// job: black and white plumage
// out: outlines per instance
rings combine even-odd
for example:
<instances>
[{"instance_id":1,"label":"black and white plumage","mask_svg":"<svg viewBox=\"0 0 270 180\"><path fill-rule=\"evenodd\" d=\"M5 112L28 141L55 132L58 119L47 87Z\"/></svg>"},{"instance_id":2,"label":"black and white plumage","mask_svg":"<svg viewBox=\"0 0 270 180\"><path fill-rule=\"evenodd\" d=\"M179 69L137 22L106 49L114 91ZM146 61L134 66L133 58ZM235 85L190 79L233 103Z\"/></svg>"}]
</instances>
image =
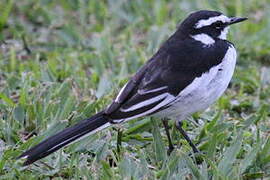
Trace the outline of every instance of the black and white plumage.
<instances>
[{"instance_id":1,"label":"black and white plumage","mask_svg":"<svg viewBox=\"0 0 270 180\"><path fill-rule=\"evenodd\" d=\"M174 34L167 40L151 59L149 59L146 63L127 83L121 90L113 102L103 111L86 120L83 121L72 127L68 128L49 138L25 152L20 157L26 158L25 164L30 164L67 145L74 141L107 127L115 123L119 123L140 117L151 115L156 115L162 118L173 118L178 121L182 120L193 113L207 108L219 98L226 89L232 77L234 71L236 60L236 51L233 44L226 40L229 25L240 22L247 18L242 18L228 17L219 12L203 10L190 14L181 24Z\"/></svg>"}]
</instances>

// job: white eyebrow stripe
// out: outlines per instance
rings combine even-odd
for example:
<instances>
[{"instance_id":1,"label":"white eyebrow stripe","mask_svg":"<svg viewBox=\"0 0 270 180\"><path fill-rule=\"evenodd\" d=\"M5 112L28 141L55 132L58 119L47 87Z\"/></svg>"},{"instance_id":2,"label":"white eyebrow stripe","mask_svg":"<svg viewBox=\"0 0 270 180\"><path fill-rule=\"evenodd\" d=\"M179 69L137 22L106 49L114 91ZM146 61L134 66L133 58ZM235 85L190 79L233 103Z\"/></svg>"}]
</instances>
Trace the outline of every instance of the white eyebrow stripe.
<instances>
[{"instance_id":1,"label":"white eyebrow stripe","mask_svg":"<svg viewBox=\"0 0 270 180\"><path fill-rule=\"evenodd\" d=\"M207 19L203 19L198 22L195 26L196 29L197 27L197 29L202 27L210 25L215 22L220 21L224 23L227 22L231 21L230 20L227 16L223 15L221 15L219 16L211 17Z\"/></svg>"}]
</instances>

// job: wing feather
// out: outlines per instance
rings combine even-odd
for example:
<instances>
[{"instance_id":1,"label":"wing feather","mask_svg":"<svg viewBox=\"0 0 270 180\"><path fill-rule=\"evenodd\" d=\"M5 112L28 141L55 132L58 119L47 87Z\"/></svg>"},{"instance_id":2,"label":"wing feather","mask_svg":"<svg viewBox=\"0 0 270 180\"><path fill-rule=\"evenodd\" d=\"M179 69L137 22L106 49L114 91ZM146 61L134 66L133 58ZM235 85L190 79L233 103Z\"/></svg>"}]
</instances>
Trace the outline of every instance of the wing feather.
<instances>
[{"instance_id":1,"label":"wing feather","mask_svg":"<svg viewBox=\"0 0 270 180\"><path fill-rule=\"evenodd\" d=\"M210 46L207 51L204 50L200 43L190 40L186 42L185 40L175 42L176 38L171 37L155 55L141 68L121 90L113 103L109 106L105 112L113 121L119 122L151 114L169 107L176 98L179 93L194 81L195 78L199 77L204 73L209 71L214 66L220 64L227 50L230 45L225 41L221 41L215 42L215 45Z\"/></svg>"}]
</instances>

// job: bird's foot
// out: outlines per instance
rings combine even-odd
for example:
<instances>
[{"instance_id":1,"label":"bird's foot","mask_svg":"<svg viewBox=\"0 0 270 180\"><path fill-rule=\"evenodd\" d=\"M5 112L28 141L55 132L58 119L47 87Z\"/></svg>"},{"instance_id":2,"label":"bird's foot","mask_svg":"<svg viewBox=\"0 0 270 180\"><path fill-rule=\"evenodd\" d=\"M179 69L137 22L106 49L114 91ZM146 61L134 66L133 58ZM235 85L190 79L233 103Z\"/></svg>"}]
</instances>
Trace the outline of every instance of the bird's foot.
<instances>
[{"instance_id":1,"label":"bird's foot","mask_svg":"<svg viewBox=\"0 0 270 180\"><path fill-rule=\"evenodd\" d=\"M167 151L167 155L170 156L170 155L174 149L173 145L171 148L170 145Z\"/></svg>"}]
</instances>

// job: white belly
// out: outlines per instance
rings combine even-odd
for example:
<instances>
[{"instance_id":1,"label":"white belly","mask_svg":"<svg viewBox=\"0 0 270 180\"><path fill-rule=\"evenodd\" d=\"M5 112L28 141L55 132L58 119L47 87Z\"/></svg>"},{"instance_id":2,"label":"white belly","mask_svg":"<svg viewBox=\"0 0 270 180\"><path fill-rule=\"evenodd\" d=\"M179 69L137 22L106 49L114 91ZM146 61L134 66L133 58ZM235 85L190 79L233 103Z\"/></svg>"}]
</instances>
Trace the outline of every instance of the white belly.
<instances>
[{"instance_id":1,"label":"white belly","mask_svg":"<svg viewBox=\"0 0 270 180\"><path fill-rule=\"evenodd\" d=\"M191 84L186 88L182 91L180 93L176 98L176 100L171 103L169 108L159 112L157 115L163 117L176 118L180 120L184 119L187 116L198 111L204 110L216 101L224 92L228 86L233 74L236 62L236 50L232 45L228 50L224 58L221 63L213 68L209 71L204 73L201 77L195 78Z\"/></svg>"}]
</instances>

